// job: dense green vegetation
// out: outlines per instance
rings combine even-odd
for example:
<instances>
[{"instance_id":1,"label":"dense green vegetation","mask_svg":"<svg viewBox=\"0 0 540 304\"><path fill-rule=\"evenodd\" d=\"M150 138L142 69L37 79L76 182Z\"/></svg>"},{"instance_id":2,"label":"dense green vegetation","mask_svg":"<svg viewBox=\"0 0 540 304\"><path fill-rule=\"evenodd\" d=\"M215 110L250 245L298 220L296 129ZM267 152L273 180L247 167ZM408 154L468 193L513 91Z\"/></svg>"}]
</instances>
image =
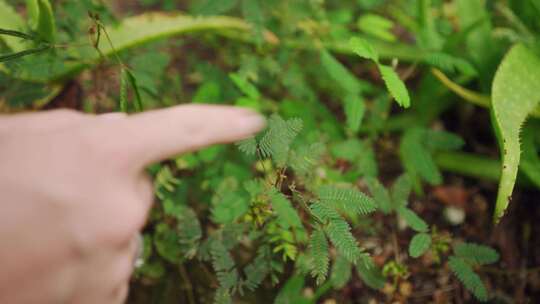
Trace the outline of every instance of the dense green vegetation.
<instances>
[{"instance_id":1,"label":"dense green vegetation","mask_svg":"<svg viewBox=\"0 0 540 304\"><path fill-rule=\"evenodd\" d=\"M458 302L495 300L504 303L519 293L523 300L534 301L540 290L539 284L527 276L529 267L538 270L537 251L525 252L516 273L503 253L521 248L492 241L496 225L534 235L534 212L524 221L504 223L521 202L512 195L529 202L540 186L540 125L540 2L535 0L495 1L471 0L358 0L342 1L302 0L98 1L0 0L0 111L9 112L69 107L92 113L119 111L132 113L184 103L232 104L252 108L268 116L268 127L263 133L232 146L216 146L149 167L155 183L156 204L144 232L144 264L135 271L130 303L326 303L409 302ZM450 194L450 190L466 193L475 186L487 203L482 211L473 211L479 201ZM513 273L525 275L525 287L513 287ZM502 247L500 253L489 246Z\"/></svg>"}]
</instances>

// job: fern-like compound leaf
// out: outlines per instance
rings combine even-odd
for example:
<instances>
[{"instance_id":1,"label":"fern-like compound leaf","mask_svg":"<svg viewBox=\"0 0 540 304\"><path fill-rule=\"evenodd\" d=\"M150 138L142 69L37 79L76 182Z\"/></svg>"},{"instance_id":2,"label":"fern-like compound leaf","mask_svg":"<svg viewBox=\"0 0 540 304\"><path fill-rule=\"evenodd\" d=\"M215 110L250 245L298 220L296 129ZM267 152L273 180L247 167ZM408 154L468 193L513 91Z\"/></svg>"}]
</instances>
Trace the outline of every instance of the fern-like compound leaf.
<instances>
[{"instance_id":1,"label":"fern-like compound leaf","mask_svg":"<svg viewBox=\"0 0 540 304\"><path fill-rule=\"evenodd\" d=\"M339 219L332 219L325 227L325 231L328 237L337 250L339 254L343 255L348 261L354 264L364 253L363 252L358 245L358 243L354 236L352 235L350 226L345 220Z\"/></svg>"},{"instance_id":2,"label":"fern-like compound leaf","mask_svg":"<svg viewBox=\"0 0 540 304\"><path fill-rule=\"evenodd\" d=\"M370 257L366 255L363 255L360 261L356 264L356 269L359 276L365 284L371 288L376 289L381 289L385 286L386 281L381 271L374 263Z\"/></svg>"},{"instance_id":3,"label":"fern-like compound leaf","mask_svg":"<svg viewBox=\"0 0 540 304\"><path fill-rule=\"evenodd\" d=\"M335 260L333 264L331 273L330 278L332 285L335 289L340 289L344 287L349 281L351 277L352 273L352 265L347 259L340 255L338 255Z\"/></svg>"},{"instance_id":4,"label":"fern-like compound leaf","mask_svg":"<svg viewBox=\"0 0 540 304\"><path fill-rule=\"evenodd\" d=\"M325 223L331 220L336 219L342 219L341 215L334 209L330 206L321 202L315 202L310 205L310 210L313 215L322 222Z\"/></svg>"},{"instance_id":5,"label":"fern-like compound leaf","mask_svg":"<svg viewBox=\"0 0 540 304\"><path fill-rule=\"evenodd\" d=\"M255 138L256 137L251 137L237 143L237 145L239 150L248 155L255 155L257 150L257 142Z\"/></svg>"},{"instance_id":6,"label":"fern-like compound leaf","mask_svg":"<svg viewBox=\"0 0 540 304\"><path fill-rule=\"evenodd\" d=\"M454 246L454 251L455 255L471 263L481 265L491 264L497 262L499 258L499 254L493 249L487 246L482 245L473 243L461 243Z\"/></svg>"},{"instance_id":7,"label":"fern-like compound leaf","mask_svg":"<svg viewBox=\"0 0 540 304\"><path fill-rule=\"evenodd\" d=\"M454 256L450 256L448 264L452 271L465 287L468 290L479 300L483 302L488 301L488 294L486 289L483 283L480 278L473 270L471 266L462 259Z\"/></svg>"},{"instance_id":8,"label":"fern-like compound leaf","mask_svg":"<svg viewBox=\"0 0 540 304\"><path fill-rule=\"evenodd\" d=\"M287 229L291 227L299 228L302 227L301 219L296 211L287 197L283 194L279 192L275 191L271 196L271 200L273 209L276 213L278 218L278 222L283 228Z\"/></svg>"},{"instance_id":9,"label":"fern-like compound leaf","mask_svg":"<svg viewBox=\"0 0 540 304\"><path fill-rule=\"evenodd\" d=\"M409 255L414 258L417 258L424 254L430 247L432 242L432 239L430 235L426 233L417 233L412 239L409 245Z\"/></svg>"},{"instance_id":10,"label":"fern-like compound leaf","mask_svg":"<svg viewBox=\"0 0 540 304\"><path fill-rule=\"evenodd\" d=\"M217 279L220 285L220 289L224 289L228 291L233 288L238 284L239 278L238 273L235 267L235 263L224 244L218 240L214 240L211 245L210 252L212 260L212 265L216 273Z\"/></svg>"},{"instance_id":11,"label":"fern-like compound leaf","mask_svg":"<svg viewBox=\"0 0 540 304\"><path fill-rule=\"evenodd\" d=\"M332 206L336 209L344 211L348 211L350 210L357 214L364 215L371 213L376 210L376 203L369 197L356 189L348 188L338 188L334 186L322 186L318 191L318 195L321 202Z\"/></svg>"},{"instance_id":12,"label":"fern-like compound leaf","mask_svg":"<svg viewBox=\"0 0 540 304\"><path fill-rule=\"evenodd\" d=\"M315 143L313 144L299 147L296 151L292 151L289 162L294 171L299 175L304 176L310 173L315 166L318 162L324 151L325 146L321 143Z\"/></svg>"},{"instance_id":13,"label":"fern-like compound leaf","mask_svg":"<svg viewBox=\"0 0 540 304\"><path fill-rule=\"evenodd\" d=\"M270 272L271 268L269 256L269 250L268 246L262 246L258 251L257 256L254 261L244 268L244 272L246 276L244 284L251 292L258 288L264 279Z\"/></svg>"},{"instance_id":14,"label":"fern-like compound leaf","mask_svg":"<svg viewBox=\"0 0 540 304\"><path fill-rule=\"evenodd\" d=\"M269 128L259 143L260 150L263 157L272 157L278 167L283 167L287 163L290 146L295 138L299 133L302 130L303 124L301 119L294 118L286 121L278 115L273 115L269 120Z\"/></svg>"},{"instance_id":15,"label":"fern-like compound leaf","mask_svg":"<svg viewBox=\"0 0 540 304\"><path fill-rule=\"evenodd\" d=\"M311 274L316 280L317 284L322 284L326 279L328 271L329 265L329 248L327 239L323 230L317 227L312 234L310 239L309 246L310 254L312 259L311 270Z\"/></svg>"},{"instance_id":16,"label":"fern-like compound leaf","mask_svg":"<svg viewBox=\"0 0 540 304\"><path fill-rule=\"evenodd\" d=\"M408 225L410 227L414 230L418 232L427 232L428 230L428 226L424 220L418 216L415 212L410 209L405 207L402 207L398 209L398 213Z\"/></svg>"}]
</instances>

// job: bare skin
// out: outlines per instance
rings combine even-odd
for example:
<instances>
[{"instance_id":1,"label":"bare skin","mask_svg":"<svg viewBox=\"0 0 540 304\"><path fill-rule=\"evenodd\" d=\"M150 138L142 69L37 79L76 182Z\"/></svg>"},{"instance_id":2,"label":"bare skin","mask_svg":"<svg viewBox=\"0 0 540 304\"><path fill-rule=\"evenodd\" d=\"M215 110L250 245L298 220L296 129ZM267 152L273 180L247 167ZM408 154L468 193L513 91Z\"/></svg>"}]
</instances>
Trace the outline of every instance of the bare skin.
<instances>
[{"instance_id":1,"label":"bare skin","mask_svg":"<svg viewBox=\"0 0 540 304\"><path fill-rule=\"evenodd\" d=\"M143 226L153 201L152 185L143 171L147 165L183 153L193 151L213 144L233 142L247 137L264 127L264 120L258 115L248 110L231 107L199 105L186 105L129 116L119 114L92 116L66 110L5 116L0 117L0 303L22 304L37 303L117 304L125 302L137 246L133 240Z\"/></svg>"}]
</instances>

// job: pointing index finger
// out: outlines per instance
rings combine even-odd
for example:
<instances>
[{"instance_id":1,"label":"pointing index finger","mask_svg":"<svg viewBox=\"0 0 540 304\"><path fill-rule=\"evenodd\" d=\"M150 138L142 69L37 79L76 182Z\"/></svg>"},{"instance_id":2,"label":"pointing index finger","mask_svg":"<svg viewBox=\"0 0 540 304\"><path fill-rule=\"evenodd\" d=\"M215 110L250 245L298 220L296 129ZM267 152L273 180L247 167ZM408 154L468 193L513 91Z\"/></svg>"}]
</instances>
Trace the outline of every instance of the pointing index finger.
<instances>
[{"instance_id":1,"label":"pointing index finger","mask_svg":"<svg viewBox=\"0 0 540 304\"><path fill-rule=\"evenodd\" d=\"M201 105L182 105L165 109L157 110L134 115L117 121L112 132L114 144L122 144L126 150L124 154L130 162L142 167L171 157L179 154L196 150L213 144L228 143L244 139L261 130L265 125L265 119L260 115L248 109L229 106Z\"/></svg>"}]
</instances>

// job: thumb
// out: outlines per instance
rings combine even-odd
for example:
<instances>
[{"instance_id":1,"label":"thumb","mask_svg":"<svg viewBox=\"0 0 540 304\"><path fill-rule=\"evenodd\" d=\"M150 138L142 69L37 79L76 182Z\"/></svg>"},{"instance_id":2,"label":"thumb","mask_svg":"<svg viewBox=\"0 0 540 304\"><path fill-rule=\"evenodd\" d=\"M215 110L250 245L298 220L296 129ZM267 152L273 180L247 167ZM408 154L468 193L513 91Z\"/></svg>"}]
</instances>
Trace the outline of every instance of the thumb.
<instances>
[{"instance_id":1,"label":"thumb","mask_svg":"<svg viewBox=\"0 0 540 304\"><path fill-rule=\"evenodd\" d=\"M265 121L262 116L248 109L229 106L201 105L182 105L169 108L147 112L112 121L113 126L109 133L109 144L116 145L121 145L121 147L116 147L116 151L122 151L122 157L136 166L141 168L152 163L160 161L182 153L189 152L214 144L234 142L246 138L262 129L265 125Z\"/></svg>"}]
</instances>

